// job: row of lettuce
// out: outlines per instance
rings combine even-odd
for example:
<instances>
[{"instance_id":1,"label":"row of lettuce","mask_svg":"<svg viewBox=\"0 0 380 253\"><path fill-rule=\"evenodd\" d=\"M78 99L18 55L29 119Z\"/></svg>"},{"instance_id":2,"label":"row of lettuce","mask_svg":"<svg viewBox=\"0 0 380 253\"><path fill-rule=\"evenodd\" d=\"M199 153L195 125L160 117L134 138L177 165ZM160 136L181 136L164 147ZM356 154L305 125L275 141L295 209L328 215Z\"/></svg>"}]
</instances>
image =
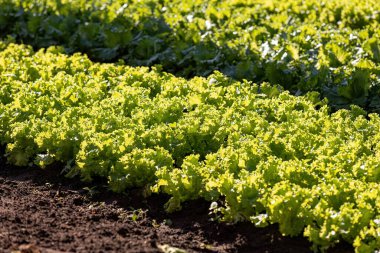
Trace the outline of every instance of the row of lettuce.
<instances>
[{"instance_id":1,"label":"row of lettuce","mask_svg":"<svg viewBox=\"0 0 380 253\"><path fill-rule=\"evenodd\" d=\"M62 45L67 53L80 52L87 53L91 59L103 61L115 61L122 59L129 65L135 66L160 64L164 70L184 77L207 76L216 70L239 80L246 79L259 83L267 81L273 84L279 84L294 94L303 94L308 91L316 91L329 99L330 105L336 108L343 108L354 103L371 111L380 112L380 2L376 0L333 0L329 1L311 0L232 0L191 1L169 0L91 0L47 0L43 1L29 0L0 0L0 33L35 47L47 47L51 45Z\"/></svg>"},{"instance_id":2,"label":"row of lettuce","mask_svg":"<svg viewBox=\"0 0 380 253\"><path fill-rule=\"evenodd\" d=\"M96 177L107 178L111 189L119 193L131 187L144 187L154 192L162 192L172 196L166 205L168 211L179 210L183 201L202 198L211 202L210 208L215 218L225 221L249 220L257 226L278 223L282 233L288 235L305 235L318 249L325 249L343 240L353 244L357 252L367 253L380 249L380 115L367 114L357 106L331 114L325 100L318 100L318 93L308 93L304 96L294 96L266 83L259 85L246 81L235 81L217 72L207 78L199 77L188 80L144 67L132 68L122 64L94 63L81 54L67 56L54 47L36 52L29 46L1 43L0 48L0 141L6 148L6 157L10 163L21 166L34 164L44 168L55 161L66 163L65 172L72 176L77 175L88 181Z\"/></svg>"}]
</instances>

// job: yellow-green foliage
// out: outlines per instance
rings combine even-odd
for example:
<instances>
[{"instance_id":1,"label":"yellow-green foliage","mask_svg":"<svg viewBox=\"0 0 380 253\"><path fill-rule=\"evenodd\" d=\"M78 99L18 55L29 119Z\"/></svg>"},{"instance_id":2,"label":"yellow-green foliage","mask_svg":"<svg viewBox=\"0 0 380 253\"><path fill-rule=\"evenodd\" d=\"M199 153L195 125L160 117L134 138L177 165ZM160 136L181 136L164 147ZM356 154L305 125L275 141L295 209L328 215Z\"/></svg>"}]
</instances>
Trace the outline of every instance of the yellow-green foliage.
<instances>
[{"instance_id":1,"label":"yellow-green foliage","mask_svg":"<svg viewBox=\"0 0 380 253\"><path fill-rule=\"evenodd\" d=\"M378 114L368 114L354 105L351 110L343 110L330 114L325 101L319 101L317 93L309 93L304 96L294 96L266 83L259 85L246 81L240 82L234 81L217 72L206 78L199 77L187 80L153 69L128 67L123 65L93 63L85 56L78 54L67 56L54 47L36 52L26 46L11 44L0 44L0 142L6 145L6 155L10 163L23 166L33 163L43 168L55 161L67 163L66 170L72 175L78 174L86 181L98 176L107 178L111 189L120 192L130 187L149 187L156 192L164 192L173 196L166 206L168 211L179 210L183 201L200 198L212 201L211 208L215 215L226 221L250 220L258 226L264 226L269 223L278 223L282 233L290 235L305 234L318 248L325 249L342 240L353 243L357 252L372 252L380 249L380 131L380 118Z\"/></svg>"},{"instance_id":2,"label":"yellow-green foliage","mask_svg":"<svg viewBox=\"0 0 380 253\"><path fill-rule=\"evenodd\" d=\"M221 0L201 1L163 0L159 1L145 0L47 0L43 1L29 0L0 0L0 34L12 36L18 41L37 47L47 47L51 45L62 45L67 53L82 52L88 54L90 58L106 62L122 59L129 65L135 66L160 64L164 70L184 77L207 76L216 70L238 80L247 79L257 83L268 82L281 85L293 94L303 94L309 91L317 91L329 99L329 103L336 108L348 108L351 103L380 113L380 102L378 98L380 94L380 0L332 0L328 1L312 0Z\"/></svg>"}]
</instances>

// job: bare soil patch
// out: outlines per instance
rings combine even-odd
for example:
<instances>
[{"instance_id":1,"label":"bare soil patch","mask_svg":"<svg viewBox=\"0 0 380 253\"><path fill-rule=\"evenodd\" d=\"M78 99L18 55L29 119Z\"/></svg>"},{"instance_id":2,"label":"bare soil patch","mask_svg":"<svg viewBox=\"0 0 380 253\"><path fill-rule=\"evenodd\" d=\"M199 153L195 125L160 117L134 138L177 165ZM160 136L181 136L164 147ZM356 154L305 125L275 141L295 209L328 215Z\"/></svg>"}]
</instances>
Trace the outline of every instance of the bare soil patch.
<instances>
[{"instance_id":1,"label":"bare soil patch","mask_svg":"<svg viewBox=\"0 0 380 253\"><path fill-rule=\"evenodd\" d=\"M117 194L107 191L106 187L100 186L102 182L91 185L87 185L76 179L68 179L60 175L61 168L57 165L45 170L34 168L20 168L7 165L2 162L0 168L0 252L44 253L73 252L164 252L159 248L170 246L179 248L191 252L218 252L283 253L287 252L306 253L311 253L310 244L306 239L301 237L293 238L281 236L276 225L265 228L255 228L251 223L227 224L221 224L210 220L208 213L209 203L201 200L185 203L182 211L171 214L165 212L163 206L168 198L162 195L154 195L144 200L139 189L134 189L125 194ZM340 244L328 252L335 253L350 253L354 250L348 244Z\"/></svg>"}]
</instances>

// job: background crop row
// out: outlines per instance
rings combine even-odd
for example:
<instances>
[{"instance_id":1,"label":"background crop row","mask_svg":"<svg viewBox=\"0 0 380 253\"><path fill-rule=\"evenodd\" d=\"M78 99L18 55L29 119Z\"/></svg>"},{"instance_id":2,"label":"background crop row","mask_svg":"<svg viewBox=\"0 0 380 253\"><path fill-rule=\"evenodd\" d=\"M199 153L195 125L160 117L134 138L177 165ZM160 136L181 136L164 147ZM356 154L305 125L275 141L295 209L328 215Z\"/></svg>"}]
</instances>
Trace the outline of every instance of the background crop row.
<instances>
[{"instance_id":1,"label":"background crop row","mask_svg":"<svg viewBox=\"0 0 380 253\"><path fill-rule=\"evenodd\" d=\"M380 3L375 0L343 0L323 1L313 0L303 1L299 0L283 1L278 0L190 1L154 1L150 0L134 1L109 0L75 1L51 0L42 1L28 0L24 1L0 0L0 33L37 48L53 45L61 45L67 53L84 52L92 59L100 61L117 61L121 59L129 65L138 66L144 65L149 66L160 64L164 70L183 77L207 76L216 70L236 79L240 80L244 78L259 83L267 81L273 84L279 84L294 94L303 94L308 91L318 91L323 97L327 97L333 109L348 108L350 104L356 104L370 111L379 111L380 105L379 93L380 81L380 32Z\"/></svg>"}]
</instances>

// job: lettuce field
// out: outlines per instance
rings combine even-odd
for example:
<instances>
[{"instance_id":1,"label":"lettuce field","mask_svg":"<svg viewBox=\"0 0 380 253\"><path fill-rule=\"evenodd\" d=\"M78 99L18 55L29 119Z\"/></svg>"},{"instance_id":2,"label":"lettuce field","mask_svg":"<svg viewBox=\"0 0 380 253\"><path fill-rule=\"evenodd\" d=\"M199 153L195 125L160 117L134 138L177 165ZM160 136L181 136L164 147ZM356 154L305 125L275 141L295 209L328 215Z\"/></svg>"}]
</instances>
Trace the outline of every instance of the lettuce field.
<instances>
[{"instance_id":1,"label":"lettuce field","mask_svg":"<svg viewBox=\"0 0 380 253\"><path fill-rule=\"evenodd\" d=\"M276 223L282 235L306 237L312 244L312 250L323 252L343 241L353 246L356 253L378 252L380 248L380 113L380 2L376 0L334 0L328 1L304 0L217 0L205 1L129 0L66 0L26 1L0 0L0 102L0 140L8 163L17 166L37 166L43 169L53 164L61 164L62 176L79 178L87 183L99 178L106 180L109 188L116 193L126 193L138 187L146 195L163 194L170 197L163 208L169 213L179 211L186 202L204 198L210 205L210 218L220 222L236 223L246 220L261 228Z\"/></svg>"}]
</instances>

